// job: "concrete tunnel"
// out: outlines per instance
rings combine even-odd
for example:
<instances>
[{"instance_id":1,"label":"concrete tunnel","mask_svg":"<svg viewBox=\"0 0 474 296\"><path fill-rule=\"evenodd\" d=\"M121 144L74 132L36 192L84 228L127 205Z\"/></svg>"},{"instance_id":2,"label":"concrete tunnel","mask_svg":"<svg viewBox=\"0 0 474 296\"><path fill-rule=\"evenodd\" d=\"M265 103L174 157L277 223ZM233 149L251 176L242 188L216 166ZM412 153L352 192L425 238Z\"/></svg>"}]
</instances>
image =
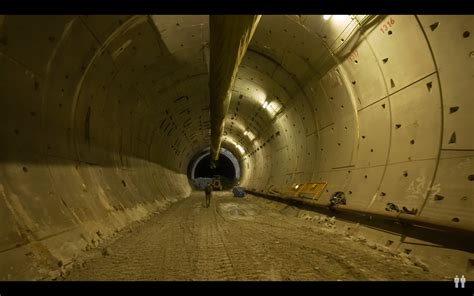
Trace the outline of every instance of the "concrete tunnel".
<instances>
[{"instance_id":1,"label":"concrete tunnel","mask_svg":"<svg viewBox=\"0 0 474 296\"><path fill-rule=\"evenodd\" d=\"M249 195L301 200L316 207L325 208L334 192L343 191L347 202L339 208L365 217L398 220L443 229L437 240L458 232L465 235L460 244L452 247L424 238L366 227L363 222L349 223L381 245L424 257L427 264L449 272L446 276L474 273L473 245L468 239L474 230L474 158L473 41L474 17L470 15L262 15L240 64L231 91L231 100L225 119L221 150L234 160L228 165ZM132 224L184 201L194 190L190 167L209 156L211 122L209 96L209 15L25 16L0 15L0 276L1 280L44 279L53 271L63 270L86 249L96 247ZM325 184L321 192L307 196L295 195L296 188L307 183ZM414 212L404 213L402 207Z\"/></svg>"}]
</instances>

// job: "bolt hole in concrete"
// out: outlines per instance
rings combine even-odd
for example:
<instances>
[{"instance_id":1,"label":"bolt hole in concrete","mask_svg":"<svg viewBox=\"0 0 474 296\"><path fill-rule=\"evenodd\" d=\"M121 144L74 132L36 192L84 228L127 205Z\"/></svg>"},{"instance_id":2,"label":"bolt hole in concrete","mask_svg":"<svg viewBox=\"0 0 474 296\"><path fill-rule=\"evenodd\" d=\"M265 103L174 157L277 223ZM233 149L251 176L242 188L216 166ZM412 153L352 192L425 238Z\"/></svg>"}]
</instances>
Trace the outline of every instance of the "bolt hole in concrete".
<instances>
[{"instance_id":1,"label":"bolt hole in concrete","mask_svg":"<svg viewBox=\"0 0 474 296\"><path fill-rule=\"evenodd\" d=\"M443 200L444 198L445 197L437 194L434 196L434 200L439 201Z\"/></svg>"},{"instance_id":2,"label":"bolt hole in concrete","mask_svg":"<svg viewBox=\"0 0 474 296\"><path fill-rule=\"evenodd\" d=\"M124 187L128 186L127 185L125 181L123 179L121 182Z\"/></svg>"},{"instance_id":3,"label":"bolt hole in concrete","mask_svg":"<svg viewBox=\"0 0 474 296\"><path fill-rule=\"evenodd\" d=\"M394 83L393 79L390 79L391 88L394 88L395 87L395 83Z\"/></svg>"},{"instance_id":4,"label":"bolt hole in concrete","mask_svg":"<svg viewBox=\"0 0 474 296\"><path fill-rule=\"evenodd\" d=\"M474 174L472 174L468 176L468 180L470 181L474 181Z\"/></svg>"},{"instance_id":5,"label":"bolt hole in concrete","mask_svg":"<svg viewBox=\"0 0 474 296\"><path fill-rule=\"evenodd\" d=\"M388 35L392 35L392 31L390 29L388 32Z\"/></svg>"},{"instance_id":6,"label":"bolt hole in concrete","mask_svg":"<svg viewBox=\"0 0 474 296\"><path fill-rule=\"evenodd\" d=\"M432 86L432 82L430 82L426 84L428 91L431 92Z\"/></svg>"},{"instance_id":7,"label":"bolt hole in concrete","mask_svg":"<svg viewBox=\"0 0 474 296\"><path fill-rule=\"evenodd\" d=\"M25 173L28 172L28 168L24 166L23 167L22 169Z\"/></svg>"},{"instance_id":8,"label":"bolt hole in concrete","mask_svg":"<svg viewBox=\"0 0 474 296\"><path fill-rule=\"evenodd\" d=\"M453 144L456 143L456 134L457 133L453 132L450 138L449 143L449 144Z\"/></svg>"},{"instance_id":9,"label":"bolt hole in concrete","mask_svg":"<svg viewBox=\"0 0 474 296\"><path fill-rule=\"evenodd\" d=\"M463 34L463 38L468 38L470 36L470 32L468 31L464 31Z\"/></svg>"},{"instance_id":10,"label":"bolt hole in concrete","mask_svg":"<svg viewBox=\"0 0 474 296\"><path fill-rule=\"evenodd\" d=\"M439 22L436 22L430 25L431 32L432 31L436 30L439 24Z\"/></svg>"},{"instance_id":11,"label":"bolt hole in concrete","mask_svg":"<svg viewBox=\"0 0 474 296\"><path fill-rule=\"evenodd\" d=\"M451 220L454 222L460 222L460 219L456 217L455 217Z\"/></svg>"},{"instance_id":12,"label":"bolt hole in concrete","mask_svg":"<svg viewBox=\"0 0 474 296\"><path fill-rule=\"evenodd\" d=\"M449 111L450 109L450 114L455 113L457 110L458 112L459 107L457 106L453 106L455 107L450 107Z\"/></svg>"},{"instance_id":13,"label":"bolt hole in concrete","mask_svg":"<svg viewBox=\"0 0 474 296\"><path fill-rule=\"evenodd\" d=\"M410 142L411 145L412 143L412 146L415 142L416 141L412 139Z\"/></svg>"}]
</instances>

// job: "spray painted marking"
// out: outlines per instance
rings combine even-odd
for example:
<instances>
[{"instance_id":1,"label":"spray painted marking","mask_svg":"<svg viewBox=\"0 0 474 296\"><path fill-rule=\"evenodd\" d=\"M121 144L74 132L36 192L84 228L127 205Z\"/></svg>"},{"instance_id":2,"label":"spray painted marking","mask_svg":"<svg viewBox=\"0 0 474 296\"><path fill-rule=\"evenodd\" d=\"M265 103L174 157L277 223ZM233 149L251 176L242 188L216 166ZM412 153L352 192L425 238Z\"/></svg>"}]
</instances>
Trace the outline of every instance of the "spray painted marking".
<instances>
[{"instance_id":1,"label":"spray painted marking","mask_svg":"<svg viewBox=\"0 0 474 296\"><path fill-rule=\"evenodd\" d=\"M353 51L349 57L349 58L352 62L356 62L355 61L358 56L358 51L357 49Z\"/></svg>"},{"instance_id":2,"label":"spray painted marking","mask_svg":"<svg viewBox=\"0 0 474 296\"><path fill-rule=\"evenodd\" d=\"M423 175L421 175L411 182L408 188L407 187L407 192L411 194L407 196L407 199L422 199L423 197L424 190L426 177Z\"/></svg>"},{"instance_id":3,"label":"spray painted marking","mask_svg":"<svg viewBox=\"0 0 474 296\"><path fill-rule=\"evenodd\" d=\"M423 200L425 196L429 193L430 194L426 197L430 200L441 191L441 184L439 183L432 186L430 186L430 182L426 182L426 178L423 174L411 182L406 191L410 194L406 197L406 199L415 200Z\"/></svg>"},{"instance_id":4,"label":"spray painted marking","mask_svg":"<svg viewBox=\"0 0 474 296\"><path fill-rule=\"evenodd\" d=\"M457 166L457 170L466 171L470 168L472 167L471 160L470 158L465 158L465 159L459 162Z\"/></svg>"},{"instance_id":5,"label":"spray painted marking","mask_svg":"<svg viewBox=\"0 0 474 296\"><path fill-rule=\"evenodd\" d=\"M389 28L392 28L395 23L395 21L392 17L388 20L383 24L382 24L380 29L383 34L389 30Z\"/></svg>"}]
</instances>

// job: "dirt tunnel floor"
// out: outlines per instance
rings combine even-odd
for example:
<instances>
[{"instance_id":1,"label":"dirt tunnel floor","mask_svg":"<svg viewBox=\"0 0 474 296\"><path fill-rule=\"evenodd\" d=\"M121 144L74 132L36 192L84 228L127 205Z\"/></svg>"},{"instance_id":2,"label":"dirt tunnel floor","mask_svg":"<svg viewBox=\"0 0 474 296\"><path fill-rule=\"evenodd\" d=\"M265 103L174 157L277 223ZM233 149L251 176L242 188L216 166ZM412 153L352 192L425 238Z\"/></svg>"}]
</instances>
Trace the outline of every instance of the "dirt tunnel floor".
<instances>
[{"instance_id":1,"label":"dirt tunnel floor","mask_svg":"<svg viewBox=\"0 0 474 296\"><path fill-rule=\"evenodd\" d=\"M171 206L167 211L156 215L132 231L103 247L89 252L85 261L66 276L65 280L442 280L441 276L425 271L411 263L400 254L374 249L362 238L355 239L336 232L329 227L286 214L271 206L271 202L248 195L244 198L233 198L230 192L215 192L209 208L203 208L204 194L200 192L193 194L187 199Z\"/></svg>"}]
</instances>

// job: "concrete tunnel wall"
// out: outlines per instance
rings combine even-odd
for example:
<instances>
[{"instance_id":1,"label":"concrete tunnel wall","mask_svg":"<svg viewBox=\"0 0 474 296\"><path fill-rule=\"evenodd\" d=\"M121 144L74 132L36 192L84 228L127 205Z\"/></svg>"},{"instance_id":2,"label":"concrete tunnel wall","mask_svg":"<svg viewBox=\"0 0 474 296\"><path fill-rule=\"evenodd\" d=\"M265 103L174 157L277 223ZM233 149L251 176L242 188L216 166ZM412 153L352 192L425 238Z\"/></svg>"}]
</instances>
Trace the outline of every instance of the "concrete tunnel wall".
<instances>
[{"instance_id":1,"label":"concrete tunnel wall","mask_svg":"<svg viewBox=\"0 0 474 296\"><path fill-rule=\"evenodd\" d=\"M84 249L97 245L102 239L191 193L185 170L194 155L209 145L208 54L208 16L2 16L0 20L0 116L0 175L0 274L0 278L42 278L60 265L66 264ZM472 93L472 16L388 16L367 21L363 15L352 18L334 17L325 22L321 16L263 16L239 70L226 123L224 146L236 156L241 155L242 185L259 192L284 191L293 183L322 180L328 182L328 188L317 201L324 205L333 191L345 191L349 208L384 212L386 202L418 209L418 215L443 223L474 229L473 182ZM280 102L280 112L274 116L261 107L265 100ZM243 134L248 129L256 136L253 141ZM246 150L241 154L234 143L238 143Z\"/></svg>"},{"instance_id":2,"label":"concrete tunnel wall","mask_svg":"<svg viewBox=\"0 0 474 296\"><path fill-rule=\"evenodd\" d=\"M473 66L471 31L474 26L474 18L470 16L419 16L397 15L386 17L377 25L362 29L363 33L353 33L358 21L348 19L332 40L321 24L310 17L302 17L295 20L275 16L262 18L251 47L270 56L274 56L275 63L264 62L260 54L247 54L245 70L253 81L261 81L267 92L283 101L284 111L274 119L271 127L262 130L250 151L251 155L244 159L244 167L248 168L244 184L258 191L287 191L290 184L325 180L329 185L317 202L328 205L330 195L336 191L345 191L348 208L377 211L383 213L388 202L417 209L420 216L432 219L438 223L474 229L473 184L473 155L474 139L471 132L474 127L472 91ZM328 60L326 48L331 51L353 32L352 51L335 53L335 63L326 74L314 70L325 68L321 64ZM327 36L317 41L312 34Z\"/></svg>"}]
</instances>

